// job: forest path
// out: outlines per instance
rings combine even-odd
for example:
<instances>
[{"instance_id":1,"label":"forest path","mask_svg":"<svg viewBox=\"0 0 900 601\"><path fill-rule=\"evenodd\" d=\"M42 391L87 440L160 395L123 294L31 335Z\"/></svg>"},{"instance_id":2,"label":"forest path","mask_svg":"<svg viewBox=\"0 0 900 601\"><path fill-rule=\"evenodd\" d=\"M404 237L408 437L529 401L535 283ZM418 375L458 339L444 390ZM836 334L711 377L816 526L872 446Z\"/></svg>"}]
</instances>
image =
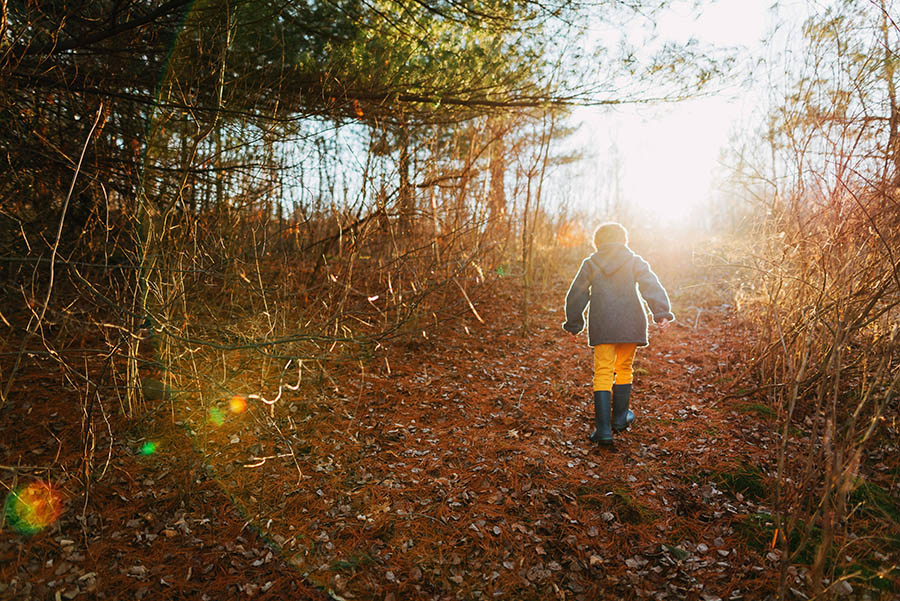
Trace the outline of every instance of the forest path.
<instances>
[{"instance_id":1,"label":"forest path","mask_svg":"<svg viewBox=\"0 0 900 601\"><path fill-rule=\"evenodd\" d=\"M777 578L768 547L773 532L763 502L770 479L760 467L772 441L764 408L739 399L727 399L723 389L743 367L746 335L727 306L675 307L680 320L663 331L651 330L651 346L638 351L633 399L636 423L608 449L591 444L591 355L583 336L576 339L561 330L564 282L530 299L527 329L523 329L521 290L511 278L481 288L476 304L484 324L469 312L404 345L394 345L361 373L351 366L331 374L330 391L301 390L276 404L274 418L262 404L232 415L224 398L220 419L191 399L174 403L175 425L167 410L114 440L104 476L93 485L83 522L80 498L70 498L61 519L38 535L0 538L0 597L29 598L21 592L27 583L34 598L91 594L101 598L237 598L286 599L331 598L395 600L416 599L765 599ZM6 414L6 465L51 461L56 448L63 470L55 476L62 492L77 490L78 420L67 418L50 374L30 374L32 395L14 400ZM105 453L107 440L100 431L96 447ZM149 454L140 452L150 440L158 443Z\"/></svg>"},{"instance_id":2,"label":"forest path","mask_svg":"<svg viewBox=\"0 0 900 601\"><path fill-rule=\"evenodd\" d=\"M766 476L758 467L771 437L758 405L725 397L724 389L744 366L744 332L727 306L692 307L667 329L651 328L651 346L638 350L632 406L638 418L629 432L616 435L613 449L592 445L591 354L583 336L571 337L561 329L565 284L561 282L531 301L527 330L517 320L522 302L515 289L499 287L478 305L485 324L470 317L439 338L419 341L389 359L394 371L364 384L362 405L368 408L356 425L360 440L378 447L381 460L365 465L373 480L391 483L373 505L401 512L406 518L391 529L391 539L410 546L390 559L393 580L376 578L368 586L396 592L397 600L456 590L466 598L691 598L742 598L740 591L768 589L773 570L765 564L768 508L755 504L765 496Z\"/></svg>"}]
</instances>

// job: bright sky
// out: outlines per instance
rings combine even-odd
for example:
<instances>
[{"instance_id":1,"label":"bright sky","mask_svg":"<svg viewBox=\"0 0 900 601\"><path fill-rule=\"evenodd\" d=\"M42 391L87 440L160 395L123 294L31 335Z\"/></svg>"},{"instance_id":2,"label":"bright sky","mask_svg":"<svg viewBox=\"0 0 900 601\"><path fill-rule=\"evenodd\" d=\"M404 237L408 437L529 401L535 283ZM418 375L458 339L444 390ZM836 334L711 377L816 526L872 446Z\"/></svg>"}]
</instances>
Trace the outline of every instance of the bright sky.
<instances>
[{"instance_id":1,"label":"bright sky","mask_svg":"<svg viewBox=\"0 0 900 601\"><path fill-rule=\"evenodd\" d=\"M708 199L723 147L727 147L729 135L737 122L747 119L760 100L751 90L734 86L715 96L656 106L630 106L613 110L583 109L574 115L583 122L582 130L576 137L579 144L595 155L586 161L581 206L588 209L592 203L603 202L598 196L610 189L611 148L616 147L621 163L621 189L625 202L648 210L663 222L680 221ZM770 24L769 2L762 0L720 0L702 9L699 16L685 8L669 10L656 21L660 37L678 42L694 38L702 43L726 47L744 46L744 54L759 55L762 40Z\"/></svg>"}]
</instances>

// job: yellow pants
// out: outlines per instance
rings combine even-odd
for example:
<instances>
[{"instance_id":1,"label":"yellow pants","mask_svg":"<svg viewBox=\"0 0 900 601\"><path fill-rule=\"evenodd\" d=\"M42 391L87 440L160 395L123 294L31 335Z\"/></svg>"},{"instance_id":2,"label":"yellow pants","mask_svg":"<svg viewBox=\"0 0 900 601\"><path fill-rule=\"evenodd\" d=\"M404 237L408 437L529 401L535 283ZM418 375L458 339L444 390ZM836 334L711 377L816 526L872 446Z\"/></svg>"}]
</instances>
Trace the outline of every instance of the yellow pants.
<instances>
[{"instance_id":1,"label":"yellow pants","mask_svg":"<svg viewBox=\"0 0 900 601\"><path fill-rule=\"evenodd\" d=\"M613 384L630 384L633 380L633 362L637 346L633 343L623 343L619 344L601 344L594 347L594 370L593 391L606 391L611 390Z\"/></svg>"}]
</instances>

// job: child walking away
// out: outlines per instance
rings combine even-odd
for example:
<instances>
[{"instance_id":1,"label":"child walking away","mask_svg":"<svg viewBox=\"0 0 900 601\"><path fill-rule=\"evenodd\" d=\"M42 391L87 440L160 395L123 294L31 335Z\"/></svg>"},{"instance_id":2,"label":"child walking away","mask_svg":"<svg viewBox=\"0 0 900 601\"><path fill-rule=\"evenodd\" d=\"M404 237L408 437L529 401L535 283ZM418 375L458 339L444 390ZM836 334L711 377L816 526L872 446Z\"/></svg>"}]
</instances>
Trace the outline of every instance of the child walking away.
<instances>
[{"instance_id":1,"label":"child walking away","mask_svg":"<svg viewBox=\"0 0 900 601\"><path fill-rule=\"evenodd\" d=\"M628 408L633 378L633 363L636 347L648 345L646 312L637 293L646 301L656 323L663 326L674 319L667 294L647 262L628 248L626 228L617 223L604 223L595 230L593 243L596 252L584 260L567 293L565 304L566 321L562 327L574 336L584 329L583 309L590 303L588 322L589 345L593 347L594 365L593 392L595 430L590 437L591 442L612 445L612 431L625 431L634 420L634 413Z\"/></svg>"}]
</instances>

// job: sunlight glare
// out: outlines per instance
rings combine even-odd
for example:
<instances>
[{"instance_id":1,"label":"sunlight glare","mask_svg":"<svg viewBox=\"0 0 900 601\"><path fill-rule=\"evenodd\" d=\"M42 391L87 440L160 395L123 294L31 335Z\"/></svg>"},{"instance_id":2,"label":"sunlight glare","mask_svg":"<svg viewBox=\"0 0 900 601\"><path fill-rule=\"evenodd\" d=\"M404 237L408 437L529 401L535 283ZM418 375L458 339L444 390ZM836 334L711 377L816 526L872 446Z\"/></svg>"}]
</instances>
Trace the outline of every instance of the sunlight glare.
<instances>
[{"instance_id":1,"label":"sunlight glare","mask_svg":"<svg viewBox=\"0 0 900 601\"><path fill-rule=\"evenodd\" d=\"M624 185L632 203L661 222L670 222L692 218L708 198L714 173L717 167L721 150L727 143L727 137L733 116L732 108L720 99L708 98L687 101L673 106L662 115L629 124L632 132L624 144L623 152L627 157L637 157L628 163L624 171Z\"/></svg>"},{"instance_id":2,"label":"sunlight glare","mask_svg":"<svg viewBox=\"0 0 900 601\"><path fill-rule=\"evenodd\" d=\"M743 113L754 104L754 91L734 85L730 88L704 91L707 95L679 102L650 105L625 105L606 111L586 108L574 111L573 117L583 124L576 141L592 153L584 173L584 196L577 201L590 212L601 213L617 199L623 208L606 217L648 219L664 224L676 222L688 223L703 218L703 208L709 201L723 149L727 148L730 133ZM660 42L684 43L693 40L703 45L731 49L741 68L750 69L750 57L758 52L769 21L768 6L764 3L747 2L742 0L724 0L706 4L698 14L685 5L675 5L659 14L655 30ZM642 32L634 31L633 37L638 38Z\"/></svg>"}]
</instances>

